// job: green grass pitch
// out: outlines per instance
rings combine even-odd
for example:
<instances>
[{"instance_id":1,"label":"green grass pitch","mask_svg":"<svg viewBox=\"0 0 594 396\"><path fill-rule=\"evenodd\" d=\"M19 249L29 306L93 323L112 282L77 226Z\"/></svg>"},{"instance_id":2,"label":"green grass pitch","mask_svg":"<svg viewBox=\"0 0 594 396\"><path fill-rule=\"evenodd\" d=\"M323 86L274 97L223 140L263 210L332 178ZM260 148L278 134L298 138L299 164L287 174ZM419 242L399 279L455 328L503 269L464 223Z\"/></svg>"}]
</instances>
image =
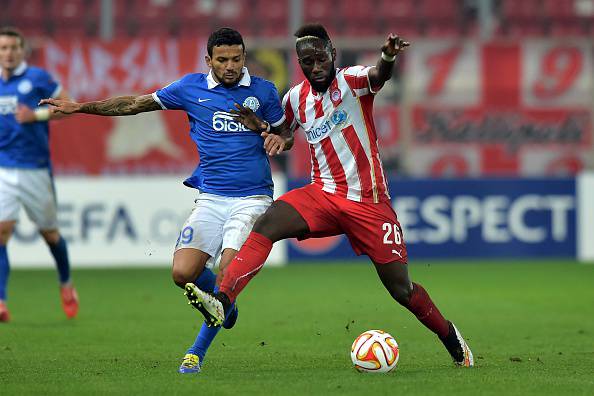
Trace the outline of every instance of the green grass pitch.
<instances>
[{"instance_id":1,"label":"green grass pitch","mask_svg":"<svg viewBox=\"0 0 594 396\"><path fill-rule=\"evenodd\" d=\"M239 299L240 317L235 329L221 332L210 350L201 374L182 376L175 371L201 323L198 313L186 304L181 290L173 287L168 269L74 270L74 275L81 299L80 317L68 322L60 310L55 271L12 271L9 292L12 323L0 325L0 394L68 394L325 395L426 395L430 394L485 395L594 395L594 266L560 261L539 262L416 263L410 267L412 278L424 285L446 317L452 319L466 336L475 355L476 369L456 369L438 340L409 313L390 299L370 264L307 264L262 270ZM349 355L351 343L360 332L376 328L390 332L400 344L401 355L397 370L389 374L360 374L352 368Z\"/></svg>"}]
</instances>

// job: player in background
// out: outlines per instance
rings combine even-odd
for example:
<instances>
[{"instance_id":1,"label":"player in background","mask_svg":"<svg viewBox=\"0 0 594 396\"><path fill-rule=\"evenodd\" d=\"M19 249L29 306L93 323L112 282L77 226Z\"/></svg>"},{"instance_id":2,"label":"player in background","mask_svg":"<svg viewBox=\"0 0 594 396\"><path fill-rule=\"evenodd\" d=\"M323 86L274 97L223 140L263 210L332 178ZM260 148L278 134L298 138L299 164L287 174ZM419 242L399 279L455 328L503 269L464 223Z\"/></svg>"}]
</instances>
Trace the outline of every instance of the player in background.
<instances>
[{"instance_id":1,"label":"player in background","mask_svg":"<svg viewBox=\"0 0 594 396\"><path fill-rule=\"evenodd\" d=\"M47 107L35 108L40 99L48 97L60 99L68 99L67 93L52 77L48 72L40 68L29 66L25 61L26 44L24 36L15 28L0 28L0 239L0 322L9 322L10 315L6 302L7 297L6 290L10 270L7 252L7 244L12 234L22 206L45 240L56 263L59 278L62 306L67 317L72 318L76 316L79 305L77 293L71 282L69 256L66 242L58 230L56 197L52 174L49 146L49 120L57 117Z\"/></svg>"},{"instance_id":2,"label":"player in background","mask_svg":"<svg viewBox=\"0 0 594 396\"><path fill-rule=\"evenodd\" d=\"M123 116L158 110L182 110L187 113L190 123L190 135L198 149L200 161L192 176L184 181L185 185L199 190L195 207L183 226L175 248L172 273L175 284L186 289L188 294L196 287L216 292L215 275L207 266L220 255L219 282L224 269L245 241L255 221L272 203L273 185L268 154L274 155L292 147L293 139L284 115L276 88L271 82L258 77L251 76L244 65L246 52L242 37L236 30L221 28L211 34L208 40L206 62L210 69L208 74L190 74L151 94L138 96L123 96L95 102L77 103L48 99L40 103L52 105L55 112L67 114L82 113L109 116ZM199 373L207 350L219 329L204 324L194 343L188 350L179 369L180 373ZM248 115L253 112L265 121L257 133L243 126L230 111ZM233 303L221 325L226 328L232 328L237 318L237 309Z\"/></svg>"},{"instance_id":3,"label":"player in background","mask_svg":"<svg viewBox=\"0 0 594 396\"><path fill-rule=\"evenodd\" d=\"M213 295L199 290L192 296L196 304L201 304L207 320L210 324L219 325L230 307L242 290L264 265L275 241L295 237L301 239L346 234L355 252L369 256L383 284L394 299L410 311L441 340L457 365L468 367L473 366L473 355L456 327L444 318L422 286L410 281L407 264L407 252L398 218L392 207L378 151L377 138L372 113L374 95L391 77L397 54L410 44L391 34L381 49L382 54L375 67L357 66L335 69L336 52L324 27L317 24L307 24L296 32L296 48L298 59L306 80L291 89L285 96L283 102L287 119L293 129L299 126L304 130L311 154L312 170L312 183L284 194L259 218L244 245L228 267L218 293ZM255 128L260 122L253 114L239 115L240 122Z\"/></svg>"}]
</instances>

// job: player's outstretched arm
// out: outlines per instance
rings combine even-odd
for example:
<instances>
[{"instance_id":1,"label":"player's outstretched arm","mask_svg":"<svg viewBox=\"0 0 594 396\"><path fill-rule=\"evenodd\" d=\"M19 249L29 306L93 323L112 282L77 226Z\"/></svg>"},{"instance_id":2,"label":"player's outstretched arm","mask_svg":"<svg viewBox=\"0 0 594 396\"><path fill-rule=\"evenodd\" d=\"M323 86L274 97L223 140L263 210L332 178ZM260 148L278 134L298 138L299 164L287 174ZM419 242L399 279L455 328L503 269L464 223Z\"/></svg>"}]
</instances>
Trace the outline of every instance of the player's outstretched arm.
<instances>
[{"instance_id":1,"label":"player's outstretched arm","mask_svg":"<svg viewBox=\"0 0 594 396\"><path fill-rule=\"evenodd\" d=\"M392 77L393 68L398 54L411 44L394 34L390 34L381 49L382 50L382 54L376 65L376 67L371 69L368 74L371 87L380 87Z\"/></svg>"},{"instance_id":2,"label":"player's outstretched arm","mask_svg":"<svg viewBox=\"0 0 594 396\"><path fill-rule=\"evenodd\" d=\"M162 109L150 94L138 96L123 96L111 98L105 100L92 102L78 103L70 101L55 99L44 99L40 101L40 105L46 104L52 106L51 110L56 113L66 114L81 113L108 116L119 116L134 115L139 113L153 111Z\"/></svg>"}]
</instances>

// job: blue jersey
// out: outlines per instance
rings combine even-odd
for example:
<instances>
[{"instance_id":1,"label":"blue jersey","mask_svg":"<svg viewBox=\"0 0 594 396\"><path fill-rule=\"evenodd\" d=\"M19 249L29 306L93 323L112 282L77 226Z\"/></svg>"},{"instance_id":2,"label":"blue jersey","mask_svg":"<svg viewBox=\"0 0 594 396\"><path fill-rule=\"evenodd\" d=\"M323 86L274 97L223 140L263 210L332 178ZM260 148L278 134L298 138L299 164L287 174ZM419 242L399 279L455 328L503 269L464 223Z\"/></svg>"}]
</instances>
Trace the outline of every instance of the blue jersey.
<instances>
[{"instance_id":1,"label":"blue jersey","mask_svg":"<svg viewBox=\"0 0 594 396\"><path fill-rule=\"evenodd\" d=\"M20 124L16 121L15 114L19 105L24 105L34 110L41 99L53 97L59 94L61 87L45 70L35 67L28 66L24 62L16 68L12 76L7 81L0 77L0 166L6 167L29 168L50 167L49 140L49 131L48 122L37 122Z\"/></svg>"},{"instance_id":2,"label":"blue jersey","mask_svg":"<svg viewBox=\"0 0 594 396\"><path fill-rule=\"evenodd\" d=\"M243 75L238 84L232 87L226 87L213 79L212 74L190 74L155 92L153 96L163 109L179 109L187 112L190 124L190 135L197 147L200 158L199 165L190 177L183 183L201 191L218 195L237 197L255 195L265 195L272 196L273 188L269 159L263 147L263 139L260 134L246 128L232 117L229 111L235 108L235 102L251 109L262 119L266 120L273 126L279 126L285 118L275 86L270 82L261 78L250 76L246 68L243 68Z\"/></svg>"}]
</instances>

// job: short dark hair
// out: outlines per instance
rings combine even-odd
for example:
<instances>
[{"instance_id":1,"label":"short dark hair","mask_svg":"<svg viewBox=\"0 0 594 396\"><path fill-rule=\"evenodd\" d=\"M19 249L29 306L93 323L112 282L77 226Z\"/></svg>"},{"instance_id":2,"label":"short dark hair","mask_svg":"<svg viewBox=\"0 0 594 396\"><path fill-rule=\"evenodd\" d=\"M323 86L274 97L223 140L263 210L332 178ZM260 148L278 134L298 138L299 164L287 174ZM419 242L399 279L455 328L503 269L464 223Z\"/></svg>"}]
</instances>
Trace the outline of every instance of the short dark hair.
<instances>
[{"instance_id":1,"label":"short dark hair","mask_svg":"<svg viewBox=\"0 0 594 396\"><path fill-rule=\"evenodd\" d=\"M331 42L330 38L325 28L321 24L317 23L309 23L301 26L295 33L295 37L300 38L307 36L312 36L325 40L323 41Z\"/></svg>"},{"instance_id":2,"label":"short dark hair","mask_svg":"<svg viewBox=\"0 0 594 396\"><path fill-rule=\"evenodd\" d=\"M1 27L0 30L0 36L6 36L15 37L19 39L20 40L21 48L25 48L25 38L23 34L17 29L12 27Z\"/></svg>"},{"instance_id":3,"label":"short dark hair","mask_svg":"<svg viewBox=\"0 0 594 396\"><path fill-rule=\"evenodd\" d=\"M242 38L241 34L237 31L231 28L223 27L213 32L209 37L207 44L207 51L209 56L212 56L213 47L217 46L226 45L242 45L243 50L245 51L245 45Z\"/></svg>"}]
</instances>

